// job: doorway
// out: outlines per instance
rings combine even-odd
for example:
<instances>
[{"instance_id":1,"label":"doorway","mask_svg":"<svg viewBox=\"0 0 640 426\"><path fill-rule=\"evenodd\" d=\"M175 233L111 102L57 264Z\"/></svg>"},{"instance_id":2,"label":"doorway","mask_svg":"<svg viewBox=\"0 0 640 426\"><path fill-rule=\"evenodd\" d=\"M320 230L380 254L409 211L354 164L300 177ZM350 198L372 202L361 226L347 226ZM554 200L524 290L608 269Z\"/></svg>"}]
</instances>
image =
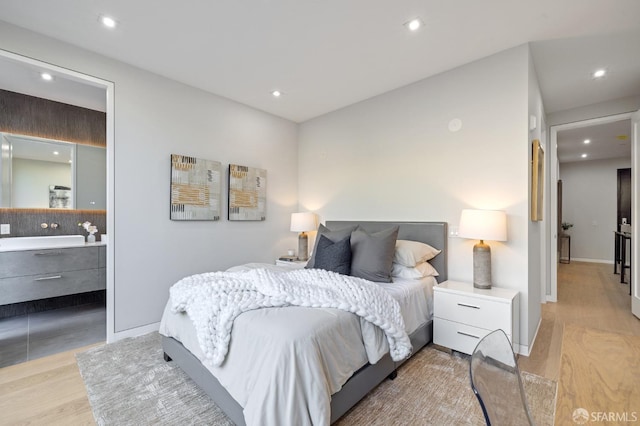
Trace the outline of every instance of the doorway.
<instances>
[{"instance_id":1,"label":"doorway","mask_svg":"<svg viewBox=\"0 0 640 426\"><path fill-rule=\"evenodd\" d=\"M101 295L102 315L106 317L106 321L102 320L101 333L108 341L113 335L114 247L114 223L113 214L114 196L113 192L114 180L114 84L104 80L6 51L0 49L0 63L17 71L15 79L9 79L6 72L3 88L11 92L22 93L36 98L49 99L64 104L75 105L90 109L98 109L89 99L89 105L78 105L72 100L88 93L98 94L102 97L97 101L101 104L106 117L106 190L106 208L101 206L106 212L106 227L109 231L109 242L105 248L106 254L106 279L106 288ZM38 321L51 329L52 315L45 313L26 318L27 328L33 331L35 326ZM73 308L67 317L78 314L77 322L63 321L64 325L73 328L74 324L81 324L86 329L87 319L87 310ZM48 87L42 86L41 93L37 93L40 73L48 73L54 76L54 82L59 82L58 88L52 89L53 85ZM69 102L62 98L57 98L52 94L56 90L59 94L68 89ZM64 349L60 345L61 339L52 338L52 346ZM83 206L82 221L91 215ZM75 228L78 220L70 220L74 223L66 224L68 229ZM71 87L77 88L78 92L70 95ZM58 302L66 304L67 300L57 301ZM99 261L104 268L103 258ZM68 297L77 299L75 294ZM81 303L86 302L83 297Z\"/></svg>"},{"instance_id":2,"label":"doorway","mask_svg":"<svg viewBox=\"0 0 640 426\"><path fill-rule=\"evenodd\" d=\"M620 226L622 224L626 224L631 225L631 212L632 214L631 201L632 197L631 190L631 168L626 168L622 169L618 169L617 178L617 217L618 231L621 231Z\"/></svg>"},{"instance_id":3,"label":"doorway","mask_svg":"<svg viewBox=\"0 0 640 426\"><path fill-rule=\"evenodd\" d=\"M550 150L549 161L550 199L550 235L548 248L549 282L546 293L547 301L556 302L558 295L557 290L559 234L561 223L571 224L572 260L577 260L600 263L612 263L614 254L614 231L617 231L617 168L629 168L631 161L631 113L617 115L554 126L550 127L550 145L557 148ZM609 142L596 147L598 138L606 138L599 131L617 129L605 139ZM588 170L592 166L607 178L598 179ZM562 178L562 200L564 205L560 204L557 183ZM621 166L611 159L625 157L626 166ZM564 140L566 135L574 136L570 143ZM624 126L626 132L619 132L619 126ZM585 136L594 133L597 137Z\"/></svg>"}]
</instances>

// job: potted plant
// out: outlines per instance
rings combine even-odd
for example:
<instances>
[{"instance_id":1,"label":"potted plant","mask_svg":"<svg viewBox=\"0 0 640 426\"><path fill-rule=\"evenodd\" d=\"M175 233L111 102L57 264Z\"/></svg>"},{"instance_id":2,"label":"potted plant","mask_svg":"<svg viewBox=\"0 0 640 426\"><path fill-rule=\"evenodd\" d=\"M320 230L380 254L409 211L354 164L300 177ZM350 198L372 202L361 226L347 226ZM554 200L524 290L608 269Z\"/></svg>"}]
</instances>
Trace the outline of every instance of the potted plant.
<instances>
[{"instance_id":1,"label":"potted plant","mask_svg":"<svg viewBox=\"0 0 640 426\"><path fill-rule=\"evenodd\" d=\"M563 235L568 229L569 229L573 227L573 224L568 222L563 222L561 225Z\"/></svg>"}]
</instances>

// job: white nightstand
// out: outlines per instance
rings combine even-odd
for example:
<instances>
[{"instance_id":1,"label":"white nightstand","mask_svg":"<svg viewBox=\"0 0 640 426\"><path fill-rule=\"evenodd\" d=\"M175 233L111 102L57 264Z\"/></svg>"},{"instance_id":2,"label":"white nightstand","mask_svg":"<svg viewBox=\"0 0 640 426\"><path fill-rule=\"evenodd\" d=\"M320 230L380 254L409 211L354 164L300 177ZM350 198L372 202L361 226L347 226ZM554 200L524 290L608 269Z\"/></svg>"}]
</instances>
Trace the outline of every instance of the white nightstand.
<instances>
[{"instance_id":1,"label":"white nightstand","mask_svg":"<svg viewBox=\"0 0 640 426\"><path fill-rule=\"evenodd\" d=\"M300 269L305 267L308 261L302 261L298 260L290 261L285 261L278 259L276 259L275 264L279 266L283 266L288 267L294 269Z\"/></svg>"},{"instance_id":2,"label":"white nightstand","mask_svg":"<svg viewBox=\"0 0 640 426\"><path fill-rule=\"evenodd\" d=\"M471 354L480 339L492 331L501 328L508 336L516 353L516 343L519 343L519 292L514 290L494 287L488 290L475 289L472 284L453 281L446 281L434 287L434 343L467 354Z\"/></svg>"}]
</instances>

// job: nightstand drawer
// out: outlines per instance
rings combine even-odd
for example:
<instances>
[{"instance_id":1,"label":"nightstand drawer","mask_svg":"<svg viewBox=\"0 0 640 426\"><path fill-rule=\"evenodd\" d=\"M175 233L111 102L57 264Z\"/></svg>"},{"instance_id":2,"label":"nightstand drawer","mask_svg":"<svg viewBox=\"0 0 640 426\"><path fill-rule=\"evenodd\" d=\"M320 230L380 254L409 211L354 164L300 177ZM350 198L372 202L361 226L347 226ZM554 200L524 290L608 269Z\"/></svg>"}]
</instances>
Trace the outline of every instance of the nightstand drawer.
<instances>
[{"instance_id":1,"label":"nightstand drawer","mask_svg":"<svg viewBox=\"0 0 640 426\"><path fill-rule=\"evenodd\" d=\"M434 326L434 343L466 354L471 354L480 340L493 330L488 330L447 320L436 318ZM511 335L507 334L508 338L512 340Z\"/></svg>"},{"instance_id":2,"label":"nightstand drawer","mask_svg":"<svg viewBox=\"0 0 640 426\"><path fill-rule=\"evenodd\" d=\"M501 328L510 336L512 332L510 327L512 314L510 303L502 303L498 301L466 296L459 294L454 294L443 292L437 292L435 296L434 309L434 316L439 318L473 326L477 326L490 331Z\"/></svg>"}]
</instances>

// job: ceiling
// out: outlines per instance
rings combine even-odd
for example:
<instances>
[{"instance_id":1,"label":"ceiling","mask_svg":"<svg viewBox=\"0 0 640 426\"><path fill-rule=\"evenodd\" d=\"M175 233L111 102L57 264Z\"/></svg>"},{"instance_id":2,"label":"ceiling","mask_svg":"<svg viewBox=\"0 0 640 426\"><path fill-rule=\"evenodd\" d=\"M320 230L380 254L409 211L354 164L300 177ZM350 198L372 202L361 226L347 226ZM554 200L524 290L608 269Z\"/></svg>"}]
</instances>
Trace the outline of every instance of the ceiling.
<instances>
[{"instance_id":1,"label":"ceiling","mask_svg":"<svg viewBox=\"0 0 640 426\"><path fill-rule=\"evenodd\" d=\"M93 86L84 81L80 81L67 75L55 75L53 81L44 81L40 75L43 70L35 65L7 58L0 57L0 89L20 93L99 111L106 112L106 93L104 88Z\"/></svg>"},{"instance_id":2,"label":"ceiling","mask_svg":"<svg viewBox=\"0 0 640 426\"><path fill-rule=\"evenodd\" d=\"M613 158L631 158L631 123L630 119L623 120L611 123L565 130L558 132L557 140L558 146L557 155L559 163L582 161L601 160ZM583 143L586 140L590 140L588 144ZM587 154L587 157L583 158L582 154Z\"/></svg>"},{"instance_id":3,"label":"ceiling","mask_svg":"<svg viewBox=\"0 0 640 426\"><path fill-rule=\"evenodd\" d=\"M12 158L16 158L51 162L64 163L66 164L71 163L74 157L74 148L76 144L27 136L6 134L7 138L11 144Z\"/></svg>"},{"instance_id":4,"label":"ceiling","mask_svg":"<svg viewBox=\"0 0 640 426\"><path fill-rule=\"evenodd\" d=\"M547 113L631 95L640 95L640 63L637 59L637 50L640 45L640 2L636 0L484 0L455 0L449 1L423 0L264 0L189 2L162 0L67 0L63 2L47 0L0 0L0 19L202 89L296 122L301 122L523 43L532 42L532 53ZM104 28L97 22L101 14L112 15L120 23L114 31ZM426 25L414 33L409 32L403 24L418 16ZM594 82L590 74L601 66L610 71L605 78ZM270 93L276 89L284 93L279 99Z\"/></svg>"}]
</instances>

